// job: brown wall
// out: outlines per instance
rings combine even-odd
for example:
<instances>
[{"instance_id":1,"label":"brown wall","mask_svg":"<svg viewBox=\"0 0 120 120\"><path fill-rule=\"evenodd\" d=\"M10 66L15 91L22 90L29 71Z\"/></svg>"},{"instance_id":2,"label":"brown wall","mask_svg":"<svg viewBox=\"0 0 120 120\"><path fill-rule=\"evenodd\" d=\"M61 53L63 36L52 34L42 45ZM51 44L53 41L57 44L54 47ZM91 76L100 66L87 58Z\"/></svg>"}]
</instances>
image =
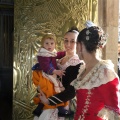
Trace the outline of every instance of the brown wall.
<instances>
[{"instance_id":1,"label":"brown wall","mask_svg":"<svg viewBox=\"0 0 120 120\"><path fill-rule=\"evenodd\" d=\"M118 43L118 21L119 13L118 15L119 11L119 0L98 0L98 22L101 27L105 30L108 35L108 40L107 45L103 52L104 57L103 55L103 57L106 59L111 59L115 66L115 70L117 71L117 67L118 53L118 47L117 49Z\"/></svg>"}]
</instances>

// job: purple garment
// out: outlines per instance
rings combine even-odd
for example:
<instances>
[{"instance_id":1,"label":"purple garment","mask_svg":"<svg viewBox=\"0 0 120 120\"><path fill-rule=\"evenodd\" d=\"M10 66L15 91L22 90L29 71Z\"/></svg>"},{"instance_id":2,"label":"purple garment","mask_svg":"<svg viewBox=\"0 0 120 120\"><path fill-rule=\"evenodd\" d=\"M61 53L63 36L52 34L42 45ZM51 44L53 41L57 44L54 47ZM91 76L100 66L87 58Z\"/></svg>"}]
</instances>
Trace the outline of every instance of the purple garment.
<instances>
[{"instance_id":1,"label":"purple garment","mask_svg":"<svg viewBox=\"0 0 120 120\"><path fill-rule=\"evenodd\" d=\"M65 52L57 52L57 56L55 57L49 57L37 56L38 61L40 65L40 69L44 71L44 72L48 74L52 74L54 69L57 69L57 66L56 59L60 59L65 56Z\"/></svg>"}]
</instances>

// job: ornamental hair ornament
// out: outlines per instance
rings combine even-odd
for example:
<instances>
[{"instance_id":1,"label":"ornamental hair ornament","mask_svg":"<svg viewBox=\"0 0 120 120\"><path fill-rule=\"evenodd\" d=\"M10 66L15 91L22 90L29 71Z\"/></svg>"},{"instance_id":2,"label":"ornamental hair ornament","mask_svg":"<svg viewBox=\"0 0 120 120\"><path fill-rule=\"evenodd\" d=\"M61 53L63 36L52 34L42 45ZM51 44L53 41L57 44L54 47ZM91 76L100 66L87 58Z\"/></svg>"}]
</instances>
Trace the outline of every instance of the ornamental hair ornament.
<instances>
[{"instance_id":1,"label":"ornamental hair ornament","mask_svg":"<svg viewBox=\"0 0 120 120\"><path fill-rule=\"evenodd\" d=\"M86 30L86 35L89 35L90 31L88 30Z\"/></svg>"},{"instance_id":2,"label":"ornamental hair ornament","mask_svg":"<svg viewBox=\"0 0 120 120\"><path fill-rule=\"evenodd\" d=\"M89 36L86 36L86 40L88 41L89 40Z\"/></svg>"},{"instance_id":3,"label":"ornamental hair ornament","mask_svg":"<svg viewBox=\"0 0 120 120\"><path fill-rule=\"evenodd\" d=\"M109 35L106 35L102 29L102 28L99 27L98 32L99 36L99 40L98 47L103 48L107 41L107 36Z\"/></svg>"},{"instance_id":4,"label":"ornamental hair ornament","mask_svg":"<svg viewBox=\"0 0 120 120\"><path fill-rule=\"evenodd\" d=\"M92 33L88 30L86 30L86 39L88 42L89 38L89 34Z\"/></svg>"},{"instance_id":5,"label":"ornamental hair ornament","mask_svg":"<svg viewBox=\"0 0 120 120\"><path fill-rule=\"evenodd\" d=\"M98 49L99 48L103 48L106 43L107 36L104 32L102 28L97 26L94 26L87 28L85 32L85 36L86 34L85 39L87 41L88 41L92 38L90 37L93 37L92 41L91 42L93 41L96 45L97 44ZM98 39L94 39L94 36L96 36L97 35L100 37ZM95 31L96 31L96 32L95 33ZM92 32L93 32L93 33L92 34ZM91 35L92 35L93 36L91 36Z\"/></svg>"},{"instance_id":6,"label":"ornamental hair ornament","mask_svg":"<svg viewBox=\"0 0 120 120\"><path fill-rule=\"evenodd\" d=\"M93 21L88 20L87 22L86 20L85 27L87 28L92 27L97 25L92 22Z\"/></svg>"}]
</instances>

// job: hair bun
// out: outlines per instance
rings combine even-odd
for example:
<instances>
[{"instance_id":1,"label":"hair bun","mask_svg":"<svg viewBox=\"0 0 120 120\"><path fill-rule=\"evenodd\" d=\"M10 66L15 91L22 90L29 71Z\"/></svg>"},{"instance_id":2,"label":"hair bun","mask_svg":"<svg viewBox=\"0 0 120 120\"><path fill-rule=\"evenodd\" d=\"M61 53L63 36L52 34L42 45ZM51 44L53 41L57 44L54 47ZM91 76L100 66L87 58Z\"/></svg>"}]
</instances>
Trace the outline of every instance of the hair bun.
<instances>
[{"instance_id":1,"label":"hair bun","mask_svg":"<svg viewBox=\"0 0 120 120\"><path fill-rule=\"evenodd\" d=\"M79 32L78 28L76 26L72 26L68 31L69 32L73 32L74 31Z\"/></svg>"}]
</instances>

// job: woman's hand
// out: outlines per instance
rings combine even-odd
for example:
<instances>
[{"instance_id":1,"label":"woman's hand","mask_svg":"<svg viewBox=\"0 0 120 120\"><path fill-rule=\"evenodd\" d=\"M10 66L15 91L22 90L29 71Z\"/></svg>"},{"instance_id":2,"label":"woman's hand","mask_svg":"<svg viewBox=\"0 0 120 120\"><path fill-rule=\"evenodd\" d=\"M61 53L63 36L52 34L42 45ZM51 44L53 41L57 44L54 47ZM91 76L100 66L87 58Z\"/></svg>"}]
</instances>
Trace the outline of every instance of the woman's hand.
<instances>
[{"instance_id":1,"label":"woman's hand","mask_svg":"<svg viewBox=\"0 0 120 120\"><path fill-rule=\"evenodd\" d=\"M65 75L65 71L61 70L56 70L56 68L53 72L53 74L55 74L61 77L64 75Z\"/></svg>"},{"instance_id":2,"label":"woman's hand","mask_svg":"<svg viewBox=\"0 0 120 120\"><path fill-rule=\"evenodd\" d=\"M39 95L41 102L45 104L49 104L49 101L46 97L44 93L40 90L40 94Z\"/></svg>"}]
</instances>

